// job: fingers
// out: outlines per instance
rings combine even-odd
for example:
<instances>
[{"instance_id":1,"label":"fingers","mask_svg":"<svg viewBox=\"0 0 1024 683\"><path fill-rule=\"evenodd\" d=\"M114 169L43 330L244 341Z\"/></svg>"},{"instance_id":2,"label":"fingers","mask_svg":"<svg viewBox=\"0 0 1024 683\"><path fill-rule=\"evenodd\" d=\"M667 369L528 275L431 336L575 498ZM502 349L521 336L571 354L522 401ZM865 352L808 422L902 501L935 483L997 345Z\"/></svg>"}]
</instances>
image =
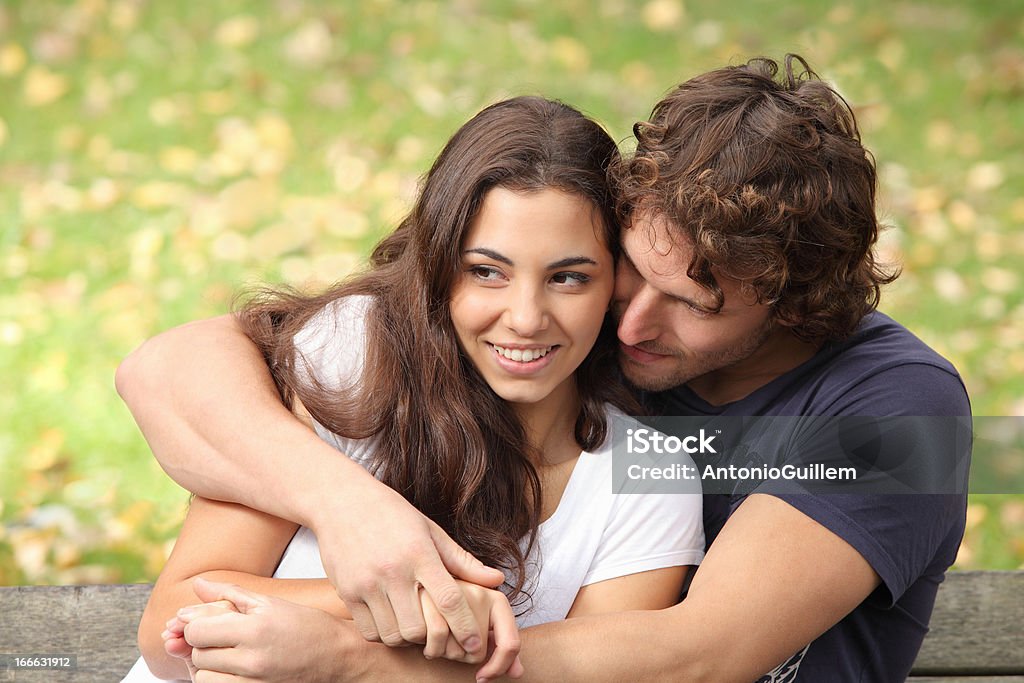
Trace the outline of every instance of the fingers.
<instances>
[{"instance_id":1,"label":"fingers","mask_svg":"<svg viewBox=\"0 0 1024 683\"><path fill-rule=\"evenodd\" d=\"M485 641L486 633L483 633L471 608L462 591L449 573L438 563L420 574L420 582L441 615L445 620L453 637L468 654L477 658L474 663L482 661L486 653Z\"/></svg>"},{"instance_id":2,"label":"fingers","mask_svg":"<svg viewBox=\"0 0 1024 683\"><path fill-rule=\"evenodd\" d=\"M418 586L415 582L407 579L402 582L395 582L390 592L381 595L371 608L381 642L390 647L399 647L411 644L422 644L425 640L425 628L417 594Z\"/></svg>"},{"instance_id":3,"label":"fingers","mask_svg":"<svg viewBox=\"0 0 1024 683\"><path fill-rule=\"evenodd\" d=\"M506 674L507 677L515 679L521 678L524 674L525 670L519 656L516 656L512 666L511 666Z\"/></svg>"},{"instance_id":4,"label":"fingers","mask_svg":"<svg viewBox=\"0 0 1024 683\"><path fill-rule=\"evenodd\" d=\"M189 674L190 681L195 682L197 678L199 671L192 661L191 654L185 658L185 661Z\"/></svg>"},{"instance_id":5,"label":"fingers","mask_svg":"<svg viewBox=\"0 0 1024 683\"><path fill-rule=\"evenodd\" d=\"M211 581L202 577L196 577L192 583L193 590L200 599L204 602L213 602L221 599L221 591L232 584Z\"/></svg>"},{"instance_id":6,"label":"fingers","mask_svg":"<svg viewBox=\"0 0 1024 683\"><path fill-rule=\"evenodd\" d=\"M410 584L405 584L398 589L402 591L399 600L392 597L391 604L396 617L399 630L398 636L402 644L426 644L428 630L422 609L420 595L423 589L417 580ZM445 627L447 632L447 623Z\"/></svg>"},{"instance_id":7,"label":"fingers","mask_svg":"<svg viewBox=\"0 0 1024 683\"><path fill-rule=\"evenodd\" d=\"M493 588L500 586L505 580L504 574L499 570L485 565L469 552L465 550L449 537L436 523L430 522L430 533L436 549L445 567L450 574L463 580L483 586Z\"/></svg>"},{"instance_id":8,"label":"fingers","mask_svg":"<svg viewBox=\"0 0 1024 683\"><path fill-rule=\"evenodd\" d=\"M227 613L236 613L235 605L231 601L225 600L219 600L215 602L205 603L183 607L179 609L175 616L167 622L167 630L172 633L180 635L184 630L186 624L200 617L211 616Z\"/></svg>"},{"instance_id":9,"label":"fingers","mask_svg":"<svg viewBox=\"0 0 1024 683\"><path fill-rule=\"evenodd\" d=\"M211 673L232 672L231 676L247 676L256 677L258 662L254 662L251 658L253 653L232 647L198 648L193 649L192 664L200 670ZM230 680L238 680L236 677Z\"/></svg>"},{"instance_id":10,"label":"fingers","mask_svg":"<svg viewBox=\"0 0 1024 683\"><path fill-rule=\"evenodd\" d=\"M244 642L249 630L249 624L244 615L236 612L230 612L197 619L188 623L184 630L184 636L187 642L195 648L225 648L237 646Z\"/></svg>"},{"instance_id":11,"label":"fingers","mask_svg":"<svg viewBox=\"0 0 1024 683\"><path fill-rule=\"evenodd\" d=\"M185 641L183 636L179 635L173 635L166 631L162 634L164 638L164 648L166 653L171 656L181 658L187 658L191 655L192 647Z\"/></svg>"},{"instance_id":12,"label":"fingers","mask_svg":"<svg viewBox=\"0 0 1024 683\"><path fill-rule=\"evenodd\" d=\"M266 597L232 584L210 581L201 577L193 579L193 589L199 598L206 603L213 603L223 600L229 601L238 612L247 613L256 608L267 604Z\"/></svg>"},{"instance_id":13,"label":"fingers","mask_svg":"<svg viewBox=\"0 0 1024 683\"><path fill-rule=\"evenodd\" d=\"M191 656L192 647L184 640L184 632L185 622L175 616L167 621L165 630L161 633L164 643L165 652L172 656L185 659Z\"/></svg>"},{"instance_id":14,"label":"fingers","mask_svg":"<svg viewBox=\"0 0 1024 683\"><path fill-rule=\"evenodd\" d=\"M386 593L379 586L371 595L364 594L365 602L359 602L359 598L353 596L351 603L342 596L349 608L356 626L365 640L372 642L381 642L394 648L405 644L394 609ZM416 619L421 621L418 609Z\"/></svg>"},{"instance_id":15,"label":"fingers","mask_svg":"<svg viewBox=\"0 0 1024 683\"><path fill-rule=\"evenodd\" d=\"M494 650L486 663L477 673L477 680L484 678L488 679L497 678L510 671L517 660L521 647L521 640L514 614L507 600L503 599L495 599L492 603L490 618L491 631L493 636ZM519 669L523 668L520 662Z\"/></svg>"},{"instance_id":16,"label":"fingers","mask_svg":"<svg viewBox=\"0 0 1024 683\"><path fill-rule=\"evenodd\" d=\"M427 632L425 645L423 651L425 658L433 659L445 656L447 644L450 638L450 632L447 623L425 591L421 589L418 592L420 598L422 613Z\"/></svg>"},{"instance_id":17,"label":"fingers","mask_svg":"<svg viewBox=\"0 0 1024 683\"><path fill-rule=\"evenodd\" d=\"M365 640L372 642L380 642L380 636L371 611L365 603L359 601L358 597L354 595L344 594L339 593L339 597L343 600L348 608L357 629Z\"/></svg>"},{"instance_id":18,"label":"fingers","mask_svg":"<svg viewBox=\"0 0 1024 683\"><path fill-rule=\"evenodd\" d=\"M170 634L173 636L182 636L186 622L181 620L177 615L167 621L165 625L165 632Z\"/></svg>"}]
</instances>

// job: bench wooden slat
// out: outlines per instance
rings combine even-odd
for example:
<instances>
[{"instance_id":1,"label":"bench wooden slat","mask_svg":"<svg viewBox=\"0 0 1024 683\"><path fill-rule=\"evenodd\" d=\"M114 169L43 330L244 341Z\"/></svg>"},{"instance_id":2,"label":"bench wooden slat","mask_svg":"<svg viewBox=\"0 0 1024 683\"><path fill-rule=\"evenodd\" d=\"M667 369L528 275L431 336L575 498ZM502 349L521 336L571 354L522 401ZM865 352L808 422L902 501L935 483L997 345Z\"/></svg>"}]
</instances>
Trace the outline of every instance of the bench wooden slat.
<instances>
[{"instance_id":1,"label":"bench wooden slat","mask_svg":"<svg viewBox=\"0 0 1024 683\"><path fill-rule=\"evenodd\" d=\"M1024 571L971 571L948 573L940 589L930 624L930 630L912 670L915 675L945 676L956 675L1024 675Z\"/></svg>"},{"instance_id":2,"label":"bench wooden slat","mask_svg":"<svg viewBox=\"0 0 1024 683\"><path fill-rule=\"evenodd\" d=\"M150 584L111 586L0 587L0 654L77 655L76 671L0 671L0 681L52 682L115 681L126 673L137 657L136 628L151 590ZM978 571L949 573L940 589L929 632L908 683L1024 683L1024 571L1008 572Z\"/></svg>"},{"instance_id":3,"label":"bench wooden slat","mask_svg":"<svg viewBox=\"0 0 1024 683\"><path fill-rule=\"evenodd\" d=\"M0 671L0 680L41 681L107 682L120 680L138 657L136 634L138 623L152 588L149 584L117 585L14 587L0 588L0 653L8 655L77 655L77 667L74 671L24 669Z\"/></svg>"}]
</instances>

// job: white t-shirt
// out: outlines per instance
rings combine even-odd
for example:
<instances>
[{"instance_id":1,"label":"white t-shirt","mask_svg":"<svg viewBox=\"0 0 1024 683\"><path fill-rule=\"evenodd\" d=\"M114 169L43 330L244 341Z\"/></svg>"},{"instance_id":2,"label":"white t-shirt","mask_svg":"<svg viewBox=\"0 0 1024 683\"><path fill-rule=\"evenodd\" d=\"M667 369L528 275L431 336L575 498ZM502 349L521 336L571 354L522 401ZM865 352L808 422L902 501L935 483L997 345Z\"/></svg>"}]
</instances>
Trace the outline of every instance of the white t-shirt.
<instances>
[{"instance_id":1,"label":"white t-shirt","mask_svg":"<svg viewBox=\"0 0 1024 683\"><path fill-rule=\"evenodd\" d=\"M535 547L528 560L527 588L532 600L517 611L529 608L517 620L520 627L564 619L580 587L635 573L667 567L699 564L705 552L699 483L695 482L693 494L639 494L613 491L611 443L620 435L614 434L593 452L581 452L555 512L540 526ZM352 296L335 302L315 317L295 338L296 351L307 372L328 387L343 387L361 374L366 341L365 317L373 299L367 296ZM288 546L274 576L280 578L325 578L315 535L307 528L301 528ZM347 439L314 422L318 436L357 462L368 467L373 451L373 439ZM606 408L610 428L616 415L621 420L629 419L612 406Z\"/></svg>"}]
</instances>

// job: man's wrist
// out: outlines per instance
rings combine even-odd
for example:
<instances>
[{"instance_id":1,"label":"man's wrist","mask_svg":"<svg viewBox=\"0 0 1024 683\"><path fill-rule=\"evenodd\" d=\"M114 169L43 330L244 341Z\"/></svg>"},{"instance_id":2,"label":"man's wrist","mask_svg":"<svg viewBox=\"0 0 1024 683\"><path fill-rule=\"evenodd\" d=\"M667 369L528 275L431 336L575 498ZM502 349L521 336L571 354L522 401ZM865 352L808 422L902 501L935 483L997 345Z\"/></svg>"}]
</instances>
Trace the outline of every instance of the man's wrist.
<instances>
[{"instance_id":1,"label":"man's wrist","mask_svg":"<svg viewBox=\"0 0 1024 683\"><path fill-rule=\"evenodd\" d=\"M317 472L316 477L311 477L308 483L292 490L288 497L290 505L294 512L294 521L319 533L322 524L334 522L347 511L352 509L351 504L367 486L378 482L363 467L332 449L332 462L306 468L306 472Z\"/></svg>"}]
</instances>

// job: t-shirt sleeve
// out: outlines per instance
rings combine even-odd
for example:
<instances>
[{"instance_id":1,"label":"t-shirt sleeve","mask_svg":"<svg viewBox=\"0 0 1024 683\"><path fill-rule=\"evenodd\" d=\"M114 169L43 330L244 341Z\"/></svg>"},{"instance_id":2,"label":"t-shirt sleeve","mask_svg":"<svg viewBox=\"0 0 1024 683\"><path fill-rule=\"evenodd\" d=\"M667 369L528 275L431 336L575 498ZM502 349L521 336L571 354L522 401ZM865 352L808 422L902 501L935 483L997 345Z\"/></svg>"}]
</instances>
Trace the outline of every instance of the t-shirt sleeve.
<instances>
[{"instance_id":1,"label":"t-shirt sleeve","mask_svg":"<svg viewBox=\"0 0 1024 683\"><path fill-rule=\"evenodd\" d=\"M331 302L309 320L294 338L297 375L309 381L315 381L327 391L344 391L353 387L362 374L366 348L366 318L373 299L368 296L349 296ZM352 459L366 466L370 461L372 442L366 439L352 439L335 434L314 419L313 427L320 438Z\"/></svg>"},{"instance_id":2,"label":"t-shirt sleeve","mask_svg":"<svg viewBox=\"0 0 1024 683\"><path fill-rule=\"evenodd\" d=\"M328 390L340 390L352 386L361 375L366 351L366 318L372 299L367 296L348 296L331 302L312 317L294 337L297 370L300 376L308 380L314 379Z\"/></svg>"},{"instance_id":3,"label":"t-shirt sleeve","mask_svg":"<svg viewBox=\"0 0 1024 683\"><path fill-rule=\"evenodd\" d=\"M702 498L699 493L669 494L615 493L609 519L593 561L581 585L587 585L631 574L668 567L699 564L704 556L704 535L702 515Z\"/></svg>"},{"instance_id":4,"label":"t-shirt sleeve","mask_svg":"<svg viewBox=\"0 0 1024 683\"><path fill-rule=\"evenodd\" d=\"M878 574L887 593L886 602L893 603L922 575L933 573L939 576L953 560L963 529L963 519L966 497L961 493L922 493L886 494L858 493L854 494L776 494L782 499L842 538L859 552ZM962 383L956 375L928 364L911 364L896 367L865 379L847 396L847 403L839 413L848 415L960 417L970 415L970 406ZM900 447L901 439L892 439L892 447ZM889 442L883 439L880 448L884 450Z\"/></svg>"}]
</instances>

